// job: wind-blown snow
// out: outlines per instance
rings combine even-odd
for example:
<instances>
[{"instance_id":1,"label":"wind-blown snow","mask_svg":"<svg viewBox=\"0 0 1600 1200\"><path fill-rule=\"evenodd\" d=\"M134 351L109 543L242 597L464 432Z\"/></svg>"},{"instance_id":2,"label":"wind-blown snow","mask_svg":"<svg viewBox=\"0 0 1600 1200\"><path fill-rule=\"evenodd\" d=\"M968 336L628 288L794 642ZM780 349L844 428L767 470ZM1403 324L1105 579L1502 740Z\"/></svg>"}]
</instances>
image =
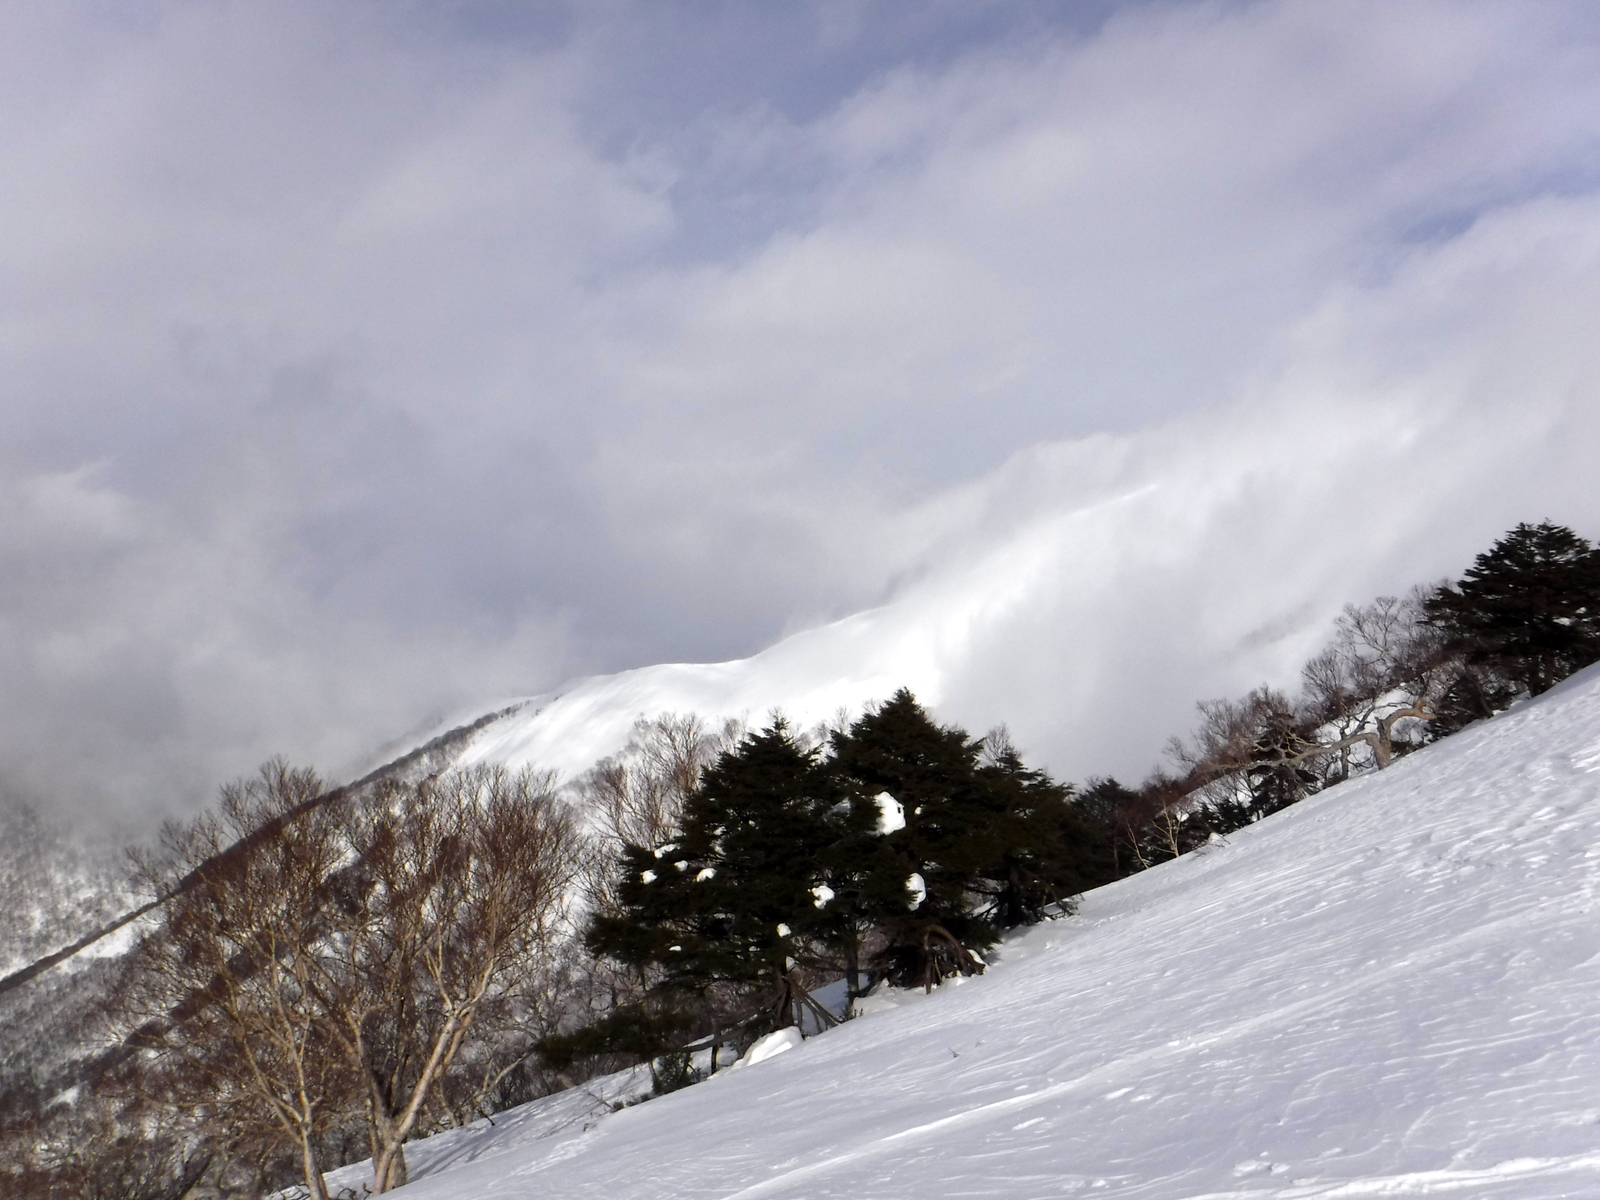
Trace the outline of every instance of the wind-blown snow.
<instances>
[{"instance_id":1,"label":"wind-blown snow","mask_svg":"<svg viewBox=\"0 0 1600 1200\"><path fill-rule=\"evenodd\" d=\"M1600 452L1600 339L1556 334L1600 326L1600 203L1550 201L1484 220L1456 241L1410 259L1380 288L1344 295L1296 333L1280 369L1262 375L1231 404L1136 434L1039 445L985 478L930 503L917 519L939 533L881 606L797 633L745 660L712 664L666 664L587 680L486 730L472 757L579 772L622 746L636 717L672 711L763 720L776 707L805 726L909 687L941 717L978 733L1004 722L1029 760L1073 780L1092 774L1144 775L1168 737L1188 729L1196 700L1242 693L1264 681L1293 689L1301 664L1325 642L1340 607L1458 573L1517 521L1554 520L1600 536L1600 492L1589 481Z\"/></svg>"},{"instance_id":2,"label":"wind-blown snow","mask_svg":"<svg viewBox=\"0 0 1600 1200\"><path fill-rule=\"evenodd\" d=\"M757 1200L841 1198L1118 1196L1148 1200L1450 1195L1521 1200L1600 1196L1600 666L1539 699L1398 762L1392 769L1330 790L1208 849L1086 895L1078 916L1038 927L1005 944L989 974L937 992L870 1001L868 1014L772 1060L606 1117L589 1114L562 1127L549 1106L580 1104L568 1093L497 1118L497 1126L414 1147L416 1200L516 1197Z\"/></svg>"}]
</instances>

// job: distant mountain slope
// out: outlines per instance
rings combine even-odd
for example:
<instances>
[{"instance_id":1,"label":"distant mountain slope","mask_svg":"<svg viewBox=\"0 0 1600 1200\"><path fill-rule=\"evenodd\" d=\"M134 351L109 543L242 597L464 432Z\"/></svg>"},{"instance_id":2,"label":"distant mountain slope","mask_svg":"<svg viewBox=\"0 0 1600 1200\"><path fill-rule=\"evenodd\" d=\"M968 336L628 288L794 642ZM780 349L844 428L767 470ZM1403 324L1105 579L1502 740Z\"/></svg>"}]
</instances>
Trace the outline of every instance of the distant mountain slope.
<instances>
[{"instance_id":1,"label":"distant mountain slope","mask_svg":"<svg viewBox=\"0 0 1600 1200\"><path fill-rule=\"evenodd\" d=\"M135 893L120 855L87 853L24 808L0 807L0 958L0 1105L14 1089L52 1094L78 1083L119 1052L113 1030L103 1021L104 1000L120 979L121 957L133 942L136 921L161 903ZM349 784L323 794L319 801L367 789L386 779L412 780L449 767L478 728L507 714L494 711L474 722L452 727Z\"/></svg>"},{"instance_id":2,"label":"distant mountain slope","mask_svg":"<svg viewBox=\"0 0 1600 1200\"><path fill-rule=\"evenodd\" d=\"M565 1128L534 1110L497 1116L495 1129L455 1137L454 1165L411 1185L416 1200L530 1196L643 1200L959 1197L1313 1197L1433 1194L1525 1199L1600 1195L1600 668L1590 668L1549 694L1372 775L1327 791L1216 846L1087 895L1078 917L1037 928L1008 943L991 973L925 997L912 994L769 1061L595 1121L580 1108Z\"/></svg>"}]
</instances>

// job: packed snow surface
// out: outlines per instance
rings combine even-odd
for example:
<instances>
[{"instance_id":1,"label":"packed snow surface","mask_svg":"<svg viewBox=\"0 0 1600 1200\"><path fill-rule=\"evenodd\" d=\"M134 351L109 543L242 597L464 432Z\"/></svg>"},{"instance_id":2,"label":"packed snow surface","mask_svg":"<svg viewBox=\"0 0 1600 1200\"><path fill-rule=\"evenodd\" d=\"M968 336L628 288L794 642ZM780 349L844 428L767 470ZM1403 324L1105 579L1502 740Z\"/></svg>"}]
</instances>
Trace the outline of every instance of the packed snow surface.
<instances>
[{"instance_id":1,"label":"packed snow surface","mask_svg":"<svg viewBox=\"0 0 1600 1200\"><path fill-rule=\"evenodd\" d=\"M415 1200L514 1197L613 1200L985 1197L1003 1200L1082 1195L1150 1198L1444 1196L1535 1198L1600 1197L1600 669L1592 669L1546 696L1398 762L1391 770L1337 787L1205 850L1086 895L1078 916L1036 927L1005 944L988 974L935 992L869 999L864 1017L766 1060L650 1102L607 1114L606 1095L568 1092L412 1149Z\"/></svg>"}]
</instances>

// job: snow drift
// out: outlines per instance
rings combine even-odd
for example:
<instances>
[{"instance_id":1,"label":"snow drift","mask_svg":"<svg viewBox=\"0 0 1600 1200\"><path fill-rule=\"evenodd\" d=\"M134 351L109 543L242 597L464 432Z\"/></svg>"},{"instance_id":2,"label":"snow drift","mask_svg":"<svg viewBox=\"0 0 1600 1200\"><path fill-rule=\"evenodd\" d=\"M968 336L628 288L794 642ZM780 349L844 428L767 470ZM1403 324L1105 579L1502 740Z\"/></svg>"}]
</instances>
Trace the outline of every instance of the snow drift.
<instances>
[{"instance_id":1,"label":"snow drift","mask_svg":"<svg viewBox=\"0 0 1600 1200\"><path fill-rule=\"evenodd\" d=\"M989 974L937 992L869 1000L867 1015L776 1058L607 1116L606 1094L566 1093L414 1148L412 1197L446 1200L487 1197L898 1199L911 1196L1217 1198L1453 1195L1525 1199L1600 1196L1600 666L1537 699L1401 761L1393 769L1334 788L1200 852L1088 894L1077 917L1037 927L1007 942Z\"/></svg>"}]
</instances>

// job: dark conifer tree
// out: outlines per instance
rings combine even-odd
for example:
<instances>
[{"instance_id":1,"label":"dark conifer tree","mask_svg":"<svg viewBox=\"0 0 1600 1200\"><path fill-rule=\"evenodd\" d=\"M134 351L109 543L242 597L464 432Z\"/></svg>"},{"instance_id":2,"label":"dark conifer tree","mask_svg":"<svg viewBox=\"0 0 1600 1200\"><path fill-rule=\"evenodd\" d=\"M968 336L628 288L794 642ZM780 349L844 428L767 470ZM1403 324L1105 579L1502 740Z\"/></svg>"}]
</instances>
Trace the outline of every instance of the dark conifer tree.
<instances>
[{"instance_id":1,"label":"dark conifer tree","mask_svg":"<svg viewBox=\"0 0 1600 1200\"><path fill-rule=\"evenodd\" d=\"M1095 882L1108 882L1149 866L1140 847L1140 829L1146 818L1140 795L1113 777L1091 777L1073 799L1074 806L1085 823L1093 844L1099 845L1102 859L1109 854L1111 875Z\"/></svg>"},{"instance_id":2,"label":"dark conifer tree","mask_svg":"<svg viewBox=\"0 0 1600 1200\"><path fill-rule=\"evenodd\" d=\"M1426 725L1426 737L1432 742L1458 732L1473 722L1491 717L1508 706L1515 698L1519 689L1491 665L1484 663L1468 663L1444 690L1435 708L1435 718Z\"/></svg>"},{"instance_id":3,"label":"dark conifer tree","mask_svg":"<svg viewBox=\"0 0 1600 1200\"><path fill-rule=\"evenodd\" d=\"M813 889L819 911L817 932L821 941L837 953L837 965L845 976L850 1004L863 993L863 949L876 926L886 901L892 909L898 904L903 891L894 889L896 856L880 832L881 812L874 798L828 764L842 798L830 813L831 833L835 835L821 855L819 884Z\"/></svg>"},{"instance_id":4,"label":"dark conifer tree","mask_svg":"<svg viewBox=\"0 0 1600 1200\"><path fill-rule=\"evenodd\" d=\"M960 729L937 725L909 692L903 689L833 738L834 766L857 796L871 797L904 826L885 830L867 862L860 891L862 911L886 941L879 964L898 984L930 986L951 973L982 970L980 955L1004 929L1041 919L1048 905L1061 902L1110 875L1110 843L1070 801L1071 789L1026 766L1001 736L989 747Z\"/></svg>"},{"instance_id":5,"label":"dark conifer tree","mask_svg":"<svg viewBox=\"0 0 1600 1200\"><path fill-rule=\"evenodd\" d=\"M685 803L680 836L660 848L628 847L625 877L618 890L622 912L595 920L587 940L592 951L655 973L655 990L688 998L715 984L732 987L765 1016L751 1026L758 1031L797 1024L802 1008L814 1006L795 969L818 967L838 951L844 923L829 901L829 848L859 832L851 825L868 819L860 805L853 806L815 751L801 747L781 719L720 756Z\"/></svg>"},{"instance_id":6,"label":"dark conifer tree","mask_svg":"<svg viewBox=\"0 0 1600 1200\"><path fill-rule=\"evenodd\" d=\"M987 917L1001 930L1041 921L1052 903L1065 909L1073 896L1111 878L1110 843L1099 837L1086 815L1071 803L1072 787L1055 782L1044 772L1026 767L1015 749L1005 743L988 748L987 761L977 769L979 789L991 800L997 854L977 870L976 891L988 898Z\"/></svg>"},{"instance_id":7,"label":"dark conifer tree","mask_svg":"<svg viewBox=\"0 0 1600 1200\"><path fill-rule=\"evenodd\" d=\"M1455 636L1473 663L1488 664L1503 672L1518 688L1536 695L1600 656L1600 553L1571 529L1546 522L1536 525L1520 524L1478 557L1457 584L1439 589L1424 605L1429 620Z\"/></svg>"},{"instance_id":8,"label":"dark conifer tree","mask_svg":"<svg viewBox=\"0 0 1600 1200\"><path fill-rule=\"evenodd\" d=\"M1257 810L1253 796L1246 797L1231 794L1212 799L1197 810L1199 821L1208 834L1225 835L1236 831L1252 823L1264 814Z\"/></svg>"},{"instance_id":9,"label":"dark conifer tree","mask_svg":"<svg viewBox=\"0 0 1600 1200\"><path fill-rule=\"evenodd\" d=\"M975 973L984 969L978 954L993 944L997 931L972 906L980 870L1000 857L996 802L977 785L980 744L961 730L937 726L906 688L902 690L833 738L834 766L858 792L894 815L862 890L863 910L887 941L876 965L900 986L932 986L949 973Z\"/></svg>"}]
</instances>

